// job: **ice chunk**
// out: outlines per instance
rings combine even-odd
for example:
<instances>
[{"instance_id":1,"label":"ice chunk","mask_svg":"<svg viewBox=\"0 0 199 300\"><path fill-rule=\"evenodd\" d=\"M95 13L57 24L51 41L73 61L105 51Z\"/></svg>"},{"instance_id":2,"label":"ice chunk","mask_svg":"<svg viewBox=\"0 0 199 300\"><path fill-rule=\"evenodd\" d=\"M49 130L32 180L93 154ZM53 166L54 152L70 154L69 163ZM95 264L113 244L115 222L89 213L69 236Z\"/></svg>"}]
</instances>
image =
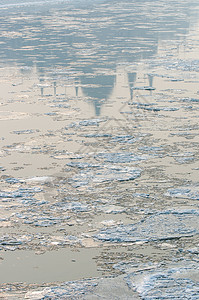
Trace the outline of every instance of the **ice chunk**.
<instances>
[{"instance_id":1,"label":"ice chunk","mask_svg":"<svg viewBox=\"0 0 199 300\"><path fill-rule=\"evenodd\" d=\"M199 210L184 210L180 211L170 210L154 214L148 217L137 223L133 224L126 225L122 225L115 227L103 229L96 235L94 237L102 241L121 242L151 241L173 239L185 236L191 236L199 233Z\"/></svg>"},{"instance_id":2,"label":"ice chunk","mask_svg":"<svg viewBox=\"0 0 199 300\"><path fill-rule=\"evenodd\" d=\"M88 120L84 120L77 122L79 123L74 122L70 124L69 125L69 126L64 129L73 128L77 128L83 126L97 126L100 124L98 123L105 122L107 121L103 119L90 119Z\"/></svg>"},{"instance_id":3,"label":"ice chunk","mask_svg":"<svg viewBox=\"0 0 199 300\"><path fill-rule=\"evenodd\" d=\"M94 169L83 169L80 173L75 175L71 178L70 178L68 182L73 186L76 187L86 186L86 185L102 183L106 182L119 181L126 181L133 180L140 176L141 174L141 170L136 168L116 166L105 165L100 168Z\"/></svg>"},{"instance_id":4,"label":"ice chunk","mask_svg":"<svg viewBox=\"0 0 199 300\"><path fill-rule=\"evenodd\" d=\"M3 201L11 201L15 199L23 200L30 201L28 200L33 200L33 196L37 193L42 192L42 189L39 187L34 187L30 188L20 188L14 191L7 191L9 192L4 191L0 191L0 200L2 197ZM12 183L15 183L15 179L14 182Z\"/></svg>"},{"instance_id":5,"label":"ice chunk","mask_svg":"<svg viewBox=\"0 0 199 300\"><path fill-rule=\"evenodd\" d=\"M182 198L195 200L199 200L199 187L189 186L185 186L187 187L182 187L170 189L164 194L167 196L168 196L176 198Z\"/></svg>"},{"instance_id":6,"label":"ice chunk","mask_svg":"<svg viewBox=\"0 0 199 300\"><path fill-rule=\"evenodd\" d=\"M39 132L39 130L34 130L30 129L28 130L20 130L16 131L16 130L11 133L13 133L18 135L23 134L32 134L36 132Z\"/></svg>"},{"instance_id":7,"label":"ice chunk","mask_svg":"<svg viewBox=\"0 0 199 300\"><path fill-rule=\"evenodd\" d=\"M70 211L81 212L85 212L89 210L89 209L88 205L82 203L77 201L76 202L74 201L75 202L70 202L64 203L66 202L60 202L62 203L59 202L54 205L54 209L55 207L58 210L65 211L72 210Z\"/></svg>"},{"instance_id":8,"label":"ice chunk","mask_svg":"<svg viewBox=\"0 0 199 300\"><path fill-rule=\"evenodd\" d=\"M97 138L106 137L110 137L113 135L109 134L103 133L105 134L101 133L103 134L85 134L84 137L89 138Z\"/></svg>"},{"instance_id":9,"label":"ice chunk","mask_svg":"<svg viewBox=\"0 0 199 300\"><path fill-rule=\"evenodd\" d=\"M67 282L63 284L60 286L49 287L39 291L35 291L27 292L25 296L25 299L35 300L48 299L76 299L82 295L91 291L98 285L97 281L94 279L86 279L88 280L75 281Z\"/></svg>"},{"instance_id":10,"label":"ice chunk","mask_svg":"<svg viewBox=\"0 0 199 300\"><path fill-rule=\"evenodd\" d=\"M95 156L96 159L102 159L106 162L113 163L129 163L135 161L139 161L148 159L146 155L136 155L132 153L124 152L120 152L122 153L100 153Z\"/></svg>"},{"instance_id":11,"label":"ice chunk","mask_svg":"<svg viewBox=\"0 0 199 300\"><path fill-rule=\"evenodd\" d=\"M160 268L154 269L152 265L150 271L150 265L148 270L142 270L131 273L125 277L125 279L129 287L136 290L140 295L142 299L152 300L153 299L179 299L184 300L185 298L194 300L198 299L199 291L199 286L197 278L198 276L198 270L199 266L198 263L193 262L184 260L179 263L169 265L165 268Z\"/></svg>"},{"instance_id":12,"label":"ice chunk","mask_svg":"<svg viewBox=\"0 0 199 300\"><path fill-rule=\"evenodd\" d=\"M142 90L151 91L155 90L155 88L150 86L142 86L140 87L133 87L130 89L135 90Z\"/></svg>"},{"instance_id":13,"label":"ice chunk","mask_svg":"<svg viewBox=\"0 0 199 300\"><path fill-rule=\"evenodd\" d=\"M51 215L47 216L44 214L38 212L38 214L32 213L30 212L26 214L15 213L17 214L15 215L18 219L22 220L24 224L27 224L39 227L47 227L62 223L64 221L68 220L70 217L67 215L62 214L61 216L57 216ZM35 211L34 209L33 212Z\"/></svg>"},{"instance_id":14,"label":"ice chunk","mask_svg":"<svg viewBox=\"0 0 199 300\"><path fill-rule=\"evenodd\" d=\"M105 213L110 214L115 214L119 213L126 212L126 208L120 206L114 205L100 205L102 206L97 206L97 210L102 211Z\"/></svg>"},{"instance_id":15,"label":"ice chunk","mask_svg":"<svg viewBox=\"0 0 199 300\"><path fill-rule=\"evenodd\" d=\"M24 181L29 182L48 182L52 181L52 177L44 176L40 177L38 176L34 176L36 177L29 178Z\"/></svg>"},{"instance_id":16,"label":"ice chunk","mask_svg":"<svg viewBox=\"0 0 199 300\"><path fill-rule=\"evenodd\" d=\"M32 235L13 236L11 236L13 235L5 235L1 237L0 238L0 245L6 250L14 250L18 248L18 247L22 245L23 246L25 245L32 240ZM10 248L10 247L14 247L15 248Z\"/></svg>"},{"instance_id":17,"label":"ice chunk","mask_svg":"<svg viewBox=\"0 0 199 300\"><path fill-rule=\"evenodd\" d=\"M113 137L111 140L111 142L117 143L121 143L126 144L124 143L130 144L134 143L140 138L137 138L131 135L120 135Z\"/></svg>"},{"instance_id":18,"label":"ice chunk","mask_svg":"<svg viewBox=\"0 0 199 300\"><path fill-rule=\"evenodd\" d=\"M99 168L100 166L96 164L87 163L83 162L71 162L66 164L68 165L66 166L75 167L76 167L80 169L91 168Z\"/></svg>"},{"instance_id":19,"label":"ice chunk","mask_svg":"<svg viewBox=\"0 0 199 300\"><path fill-rule=\"evenodd\" d=\"M14 178L10 177L12 178L7 178L4 180L8 183L13 184L18 183L21 181L19 179L15 178Z\"/></svg>"},{"instance_id":20,"label":"ice chunk","mask_svg":"<svg viewBox=\"0 0 199 300\"><path fill-rule=\"evenodd\" d=\"M89 120L84 120L79 122L79 125L82 126L98 126L100 122L105 122L105 120L99 119L93 119Z\"/></svg>"}]
</instances>

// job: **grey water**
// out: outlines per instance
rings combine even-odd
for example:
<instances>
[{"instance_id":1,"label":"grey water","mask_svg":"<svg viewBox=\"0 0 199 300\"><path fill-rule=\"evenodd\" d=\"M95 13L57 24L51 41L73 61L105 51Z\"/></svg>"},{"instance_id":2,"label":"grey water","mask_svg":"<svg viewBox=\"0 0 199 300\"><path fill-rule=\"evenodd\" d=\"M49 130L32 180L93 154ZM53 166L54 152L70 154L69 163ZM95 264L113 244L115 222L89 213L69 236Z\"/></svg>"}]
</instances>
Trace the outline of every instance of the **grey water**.
<instances>
[{"instance_id":1,"label":"grey water","mask_svg":"<svg viewBox=\"0 0 199 300\"><path fill-rule=\"evenodd\" d=\"M97 0L93 1L47 0L0 1L0 240L0 269L1 297L8 299L32 299L78 297L82 299L96 299L100 297L107 299L153 299L159 297L184 299L185 294L190 299L197 299L198 283L197 273L199 244L198 235L198 201L199 189L198 174L199 146L198 106L199 100L199 25L198 21L199 7L197 1L129 0L121 1Z\"/></svg>"}]
</instances>

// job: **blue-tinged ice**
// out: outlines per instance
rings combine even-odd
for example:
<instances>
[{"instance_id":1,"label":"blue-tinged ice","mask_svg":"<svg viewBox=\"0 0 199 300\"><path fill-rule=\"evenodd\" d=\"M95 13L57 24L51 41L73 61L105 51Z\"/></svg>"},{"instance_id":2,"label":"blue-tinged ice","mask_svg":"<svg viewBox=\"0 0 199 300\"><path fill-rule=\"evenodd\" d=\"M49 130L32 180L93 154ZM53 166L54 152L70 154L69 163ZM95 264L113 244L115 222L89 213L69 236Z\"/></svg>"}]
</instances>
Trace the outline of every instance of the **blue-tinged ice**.
<instances>
[{"instance_id":1,"label":"blue-tinged ice","mask_svg":"<svg viewBox=\"0 0 199 300\"><path fill-rule=\"evenodd\" d=\"M127 144L131 144L135 143L138 139L140 139L139 137L135 137L131 135L120 135L113 137L110 142L116 143Z\"/></svg>"},{"instance_id":2,"label":"blue-tinged ice","mask_svg":"<svg viewBox=\"0 0 199 300\"><path fill-rule=\"evenodd\" d=\"M26 129L28 130L16 130L11 133L13 133L18 135L23 134L32 134L38 132L39 132L39 130L35 130L29 129L30 130Z\"/></svg>"},{"instance_id":3,"label":"blue-tinged ice","mask_svg":"<svg viewBox=\"0 0 199 300\"><path fill-rule=\"evenodd\" d=\"M44 290L36 291L30 291L26 293L25 298L35 300L35 299L39 300L46 299L78 299L81 295L85 295L87 293L91 292L98 284L96 279L85 279L87 280L73 281L72 281L64 283L63 282L61 286L48 287L43 289Z\"/></svg>"},{"instance_id":4,"label":"blue-tinged ice","mask_svg":"<svg viewBox=\"0 0 199 300\"><path fill-rule=\"evenodd\" d=\"M95 156L95 157L98 161L99 159L109 163L127 163L139 161L145 160L149 157L146 155L138 155L131 153L126 152L122 152L120 153L100 153Z\"/></svg>"},{"instance_id":5,"label":"blue-tinged ice","mask_svg":"<svg viewBox=\"0 0 199 300\"><path fill-rule=\"evenodd\" d=\"M22 182L17 178L14 178L10 177L12 178L6 178L5 180L7 183L14 184Z\"/></svg>"},{"instance_id":6,"label":"blue-tinged ice","mask_svg":"<svg viewBox=\"0 0 199 300\"><path fill-rule=\"evenodd\" d=\"M194 300L198 299L199 292L198 271L199 265L197 262L187 261L185 260L178 263L171 263L164 267L154 265L150 265L145 269L140 267L140 271L138 270L129 274L125 278L126 283L129 287L138 292L142 299L146 300L179 299L183 300L186 299Z\"/></svg>"},{"instance_id":7,"label":"blue-tinged ice","mask_svg":"<svg viewBox=\"0 0 199 300\"><path fill-rule=\"evenodd\" d=\"M85 169L82 170L71 178L70 177L68 181L72 186L76 187L87 186L92 184L96 184L109 182L118 181L128 181L133 180L137 178L141 175L141 170L137 168L129 167L123 167L115 165L113 166L108 165L104 165L99 168Z\"/></svg>"},{"instance_id":8,"label":"blue-tinged ice","mask_svg":"<svg viewBox=\"0 0 199 300\"><path fill-rule=\"evenodd\" d=\"M199 200L199 186L184 186L186 187L181 187L177 188L169 189L168 190L165 194L167 196L177 198L182 198L194 200Z\"/></svg>"},{"instance_id":9,"label":"blue-tinged ice","mask_svg":"<svg viewBox=\"0 0 199 300\"><path fill-rule=\"evenodd\" d=\"M89 206L88 205L77 201L72 201L74 202L62 202L54 203L56 204L52 207L58 211L71 211L69 210L76 212L85 212L89 210Z\"/></svg>"},{"instance_id":10,"label":"blue-tinged ice","mask_svg":"<svg viewBox=\"0 0 199 300\"><path fill-rule=\"evenodd\" d=\"M74 122L68 125L69 126L64 129L73 128L78 128L84 126L100 126L98 125L102 122L106 122L106 120L104 119L91 119L87 120L83 120L78 122Z\"/></svg>"},{"instance_id":11,"label":"blue-tinged ice","mask_svg":"<svg viewBox=\"0 0 199 300\"><path fill-rule=\"evenodd\" d=\"M173 239L185 236L191 236L199 234L199 210L168 210L148 216L144 219L137 223L133 224L126 225L114 226L110 228L103 229L96 235L94 237L100 240L120 243L127 242L147 241L151 241Z\"/></svg>"},{"instance_id":12,"label":"blue-tinged ice","mask_svg":"<svg viewBox=\"0 0 199 300\"><path fill-rule=\"evenodd\" d=\"M67 163L67 166L73 167L81 169L92 168L100 168L100 165L95 164L91 163L82 162L78 162L72 161L74 162Z\"/></svg>"}]
</instances>

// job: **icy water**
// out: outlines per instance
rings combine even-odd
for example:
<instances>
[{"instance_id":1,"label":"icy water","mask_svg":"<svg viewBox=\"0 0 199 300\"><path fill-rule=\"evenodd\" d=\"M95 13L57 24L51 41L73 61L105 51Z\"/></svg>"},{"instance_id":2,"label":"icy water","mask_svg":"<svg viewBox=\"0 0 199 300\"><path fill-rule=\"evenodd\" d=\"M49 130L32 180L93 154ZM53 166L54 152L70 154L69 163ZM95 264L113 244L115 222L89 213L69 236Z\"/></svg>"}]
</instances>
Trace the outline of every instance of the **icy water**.
<instances>
[{"instance_id":1,"label":"icy water","mask_svg":"<svg viewBox=\"0 0 199 300\"><path fill-rule=\"evenodd\" d=\"M0 299L9 299L198 299L199 291L199 238L199 122L199 4L193 0L119 1L98 0L94 1L0 0L0 180Z\"/></svg>"}]
</instances>

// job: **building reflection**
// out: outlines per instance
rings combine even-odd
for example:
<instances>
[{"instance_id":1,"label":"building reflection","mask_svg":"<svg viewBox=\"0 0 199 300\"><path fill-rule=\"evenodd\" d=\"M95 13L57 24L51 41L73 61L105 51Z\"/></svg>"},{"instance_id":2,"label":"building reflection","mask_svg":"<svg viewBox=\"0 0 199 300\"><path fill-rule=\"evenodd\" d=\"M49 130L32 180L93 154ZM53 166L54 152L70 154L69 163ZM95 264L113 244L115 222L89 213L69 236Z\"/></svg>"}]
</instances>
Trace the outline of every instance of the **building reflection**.
<instances>
[{"instance_id":1,"label":"building reflection","mask_svg":"<svg viewBox=\"0 0 199 300\"><path fill-rule=\"evenodd\" d=\"M93 114L96 116L100 116L103 112L103 106L110 102L115 104L112 107L111 115L114 115L114 111L118 112L123 103L127 101L133 101L134 93L134 88L139 88L140 82L144 81L144 85L148 87L153 88L153 76L150 74L145 74L137 67L134 72L129 72L125 65L121 65L119 64L116 68L114 75L105 75L81 76L68 83L61 80L53 81L51 85L45 83L45 79L40 79L40 87L41 97L49 96L50 95L55 97L60 95L64 96L68 99L86 99L93 107ZM147 92L152 94L152 89Z\"/></svg>"},{"instance_id":2,"label":"building reflection","mask_svg":"<svg viewBox=\"0 0 199 300\"><path fill-rule=\"evenodd\" d=\"M34 6L34 10L28 6L23 6L19 8L1 10L2 16L0 20L0 54L2 58L0 64L23 66L22 70L23 76L30 76L30 68L36 66L42 97L48 94L55 97L60 93L70 97L87 98L93 106L96 117L101 114L104 103L117 99L118 103L125 100L133 100L134 88L138 81L139 70L126 71L124 65L139 62L141 58L147 59L156 56L158 49L159 40L170 39L180 39L189 29L189 17L193 9L188 3L178 4L168 0L166 6L156 4L156 13L149 13L154 11L154 2L143 0L137 2L125 1L121 5L121 1L106 1L102 3L93 1L89 6L85 4L64 3L51 6L41 5ZM147 75L147 85L153 88L153 79L152 75ZM47 79L50 83L50 88L44 84ZM179 14L175 13L177 8Z\"/></svg>"}]
</instances>

